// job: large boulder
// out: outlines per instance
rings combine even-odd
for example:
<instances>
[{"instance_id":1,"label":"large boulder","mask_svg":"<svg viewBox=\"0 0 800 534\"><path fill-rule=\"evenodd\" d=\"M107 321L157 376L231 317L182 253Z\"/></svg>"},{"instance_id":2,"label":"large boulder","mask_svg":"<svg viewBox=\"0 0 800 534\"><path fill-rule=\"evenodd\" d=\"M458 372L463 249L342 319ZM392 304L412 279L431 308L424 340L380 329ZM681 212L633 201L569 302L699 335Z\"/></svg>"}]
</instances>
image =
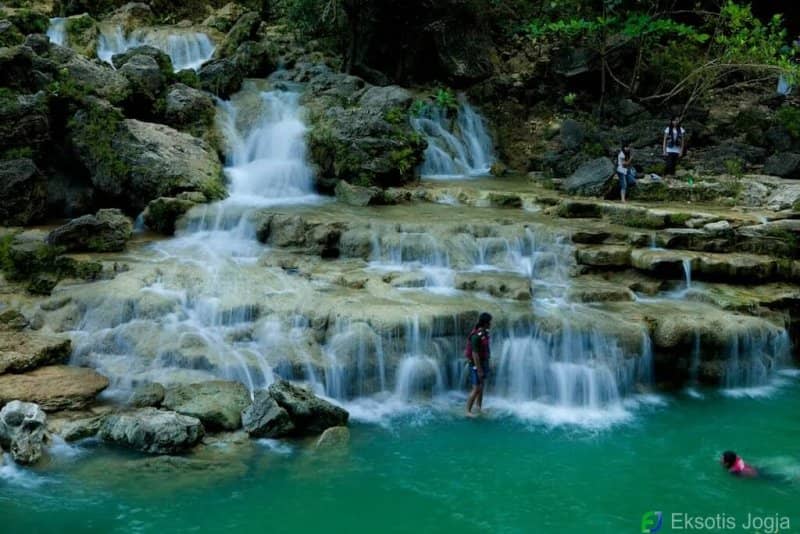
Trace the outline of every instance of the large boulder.
<instances>
[{"instance_id":1,"label":"large boulder","mask_svg":"<svg viewBox=\"0 0 800 534\"><path fill-rule=\"evenodd\" d=\"M360 185L388 187L402 185L416 179L416 169L421 162L426 144L425 140L412 129L407 119L408 109L412 101L412 95L404 89L396 86L378 87L369 87L356 94L350 92L353 80L345 75L331 74L323 71L309 84L311 93L306 96L307 104L311 111L311 130L308 136L310 155L319 168L321 178L340 179Z\"/></svg>"},{"instance_id":2,"label":"large boulder","mask_svg":"<svg viewBox=\"0 0 800 534\"><path fill-rule=\"evenodd\" d=\"M290 435L295 428L287 411L283 408L264 390L257 390L252 403L242 413L242 422L244 430L252 437L267 438L275 438Z\"/></svg>"},{"instance_id":3,"label":"large boulder","mask_svg":"<svg viewBox=\"0 0 800 534\"><path fill-rule=\"evenodd\" d=\"M158 454L172 454L185 451L200 442L204 434L204 429L199 419L177 413L149 407L140 409L133 412L109 415L104 421L99 432L100 439L128 447L142 452Z\"/></svg>"},{"instance_id":4,"label":"large boulder","mask_svg":"<svg viewBox=\"0 0 800 534\"><path fill-rule=\"evenodd\" d=\"M100 392L108 386L108 379L91 369L59 365L53 365L40 368L25 374L6 374L0 376L0 406L16 399L36 403L46 411L56 411L68 409L80 409L89 405Z\"/></svg>"},{"instance_id":5,"label":"large boulder","mask_svg":"<svg viewBox=\"0 0 800 534\"><path fill-rule=\"evenodd\" d=\"M201 25L216 29L221 32L228 32L243 14L245 8L239 4L232 2L230 2L205 19Z\"/></svg>"},{"instance_id":6,"label":"large boulder","mask_svg":"<svg viewBox=\"0 0 800 534\"><path fill-rule=\"evenodd\" d=\"M196 417L202 421L204 425L210 429L236 430L242 426L241 413L250 403L250 397L247 389L241 383L224 381L211 381L200 383L170 386L166 389L162 406L182 414Z\"/></svg>"},{"instance_id":7,"label":"large boulder","mask_svg":"<svg viewBox=\"0 0 800 534\"><path fill-rule=\"evenodd\" d=\"M248 12L239 17L215 51L215 57L219 58L229 56L234 54L243 42L257 39L257 35L262 21L258 13L252 12Z\"/></svg>"},{"instance_id":8,"label":"large boulder","mask_svg":"<svg viewBox=\"0 0 800 534\"><path fill-rule=\"evenodd\" d=\"M128 401L129 405L140 408L147 407L160 407L165 397L165 390L164 386L158 383L147 383L136 388Z\"/></svg>"},{"instance_id":9,"label":"large boulder","mask_svg":"<svg viewBox=\"0 0 800 534\"><path fill-rule=\"evenodd\" d=\"M563 182L562 188L570 194L575 194L593 196L605 196L611 188L614 177L614 167L610 159L605 157L601 157L589 161L583 164L570 176Z\"/></svg>"},{"instance_id":10,"label":"large boulder","mask_svg":"<svg viewBox=\"0 0 800 534\"><path fill-rule=\"evenodd\" d=\"M149 55L141 54L135 54L124 62L123 66L118 71L129 81L131 90L131 96L135 106L139 106L148 109L160 95L164 87L166 80L164 74L155 59Z\"/></svg>"},{"instance_id":11,"label":"large boulder","mask_svg":"<svg viewBox=\"0 0 800 534\"><path fill-rule=\"evenodd\" d=\"M329 427L346 425L349 417L347 411L320 398L309 391L283 380L277 380L268 389L270 395L289 415L295 427L295 434L319 434Z\"/></svg>"},{"instance_id":12,"label":"large boulder","mask_svg":"<svg viewBox=\"0 0 800 534\"><path fill-rule=\"evenodd\" d=\"M4 199L0 207L0 225L28 225L44 217L47 204L47 181L31 159L15 159L14 160L0 161L0 198Z\"/></svg>"},{"instance_id":13,"label":"large boulder","mask_svg":"<svg viewBox=\"0 0 800 534\"><path fill-rule=\"evenodd\" d=\"M127 63L131 61L134 57L141 56L145 56L151 58L158 66L160 70L165 76L173 72L173 68L170 56L160 49L149 45L141 45L112 56L111 61L115 68L119 70L123 69Z\"/></svg>"},{"instance_id":14,"label":"large boulder","mask_svg":"<svg viewBox=\"0 0 800 534\"><path fill-rule=\"evenodd\" d=\"M126 35L133 30L141 27L150 25L156 22L154 13L148 4L143 2L128 2L117 9L108 17L107 21L112 27L119 26ZM88 8L96 2L89 2Z\"/></svg>"},{"instance_id":15,"label":"large boulder","mask_svg":"<svg viewBox=\"0 0 800 534\"><path fill-rule=\"evenodd\" d=\"M766 160L764 167L764 173L770 175L779 176L785 178L800 179L800 154L794 153L777 153Z\"/></svg>"},{"instance_id":16,"label":"large boulder","mask_svg":"<svg viewBox=\"0 0 800 534\"><path fill-rule=\"evenodd\" d=\"M30 95L24 95L11 92L0 91L0 151L16 148L25 147L36 150L49 140L50 122L46 95L43 91Z\"/></svg>"},{"instance_id":17,"label":"large boulder","mask_svg":"<svg viewBox=\"0 0 800 534\"><path fill-rule=\"evenodd\" d=\"M28 91L34 90L38 83L31 74L33 70L35 55L34 51L29 47L21 45L10 47L0 48L0 86L2 87Z\"/></svg>"},{"instance_id":18,"label":"large boulder","mask_svg":"<svg viewBox=\"0 0 800 534\"><path fill-rule=\"evenodd\" d=\"M14 400L4 406L0 413L0 446L9 452L15 462L26 465L34 464L41 458L45 441L46 415L36 404Z\"/></svg>"},{"instance_id":19,"label":"large boulder","mask_svg":"<svg viewBox=\"0 0 800 534\"><path fill-rule=\"evenodd\" d=\"M183 197L176 198L168 197L159 197L149 203L143 213L143 219L148 228L154 231L167 235L173 235L175 231L176 220L190 210L198 201ZM203 202L205 197L202 198L199 202Z\"/></svg>"},{"instance_id":20,"label":"large boulder","mask_svg":"<svg viewBox=\"0 0 800 534\"><path fill-rule=\"evenodd\" d=\"M48 237L49 244L63 248L67 251L89 251L98 252L119 251L123 250L132 233L133 228L130 219L117 209L101 209L94 215L85 215L72 220L66 224L53 230Z\"/></svg>"},{"instance_id":21,"label":"large boulder","mask_svg":"<svg viewBox=\"0 0 800 534\"><path fill-rule=\"evenodd\" d=\"M40 332L22 331L4 331L0 327L0 374L7 373L23 373L47 365L66 362L71 354L71 343L69 339Z\"/></svg>"},{"instance_id":22,"label":"large boulder","mask_svg":"<svg viewBox=\"0 0 800 534\"><path fill-rule=\"evenodd\" d=\"M235 57L225 57L227 58L215 59L207 62L199 69L198 74L201 89L205 90L222 98L226 98L240 89L244 76L238 64Z\"/></svg>"},{"instance_id":23,"label":"large boulder","mask_svg":"<svg viewBox=\"0 0 800 534\"><path fill-rule=\"evenodd\" d=\"M221 163L216 153L202 140L164 125L123 118L119 112L102 101L90 99L88 107L78 112L70 123L69 133L77 158L89 169L91 180L96 189L125 203L127 208L135 212L142 210L150 200L164 196L172 196L185 191L200 191L209 199L221 198L224 194Z\"/></svg>"},{"instance_id":24,"label":"large boulder","mask_svg":"<svg viewBox=\"0 0 800 534\"><path fill-rule=\"evenodd\" d=\"M346 448L349 444L350 436L350 430L345 426L337 426L326 429L318 439L315 445L315 449L319 451L339 451Z\"/></svg>"},{"instance_id":25,"label":"large boulder","mask_svg":"<svg viewBox=\"0 0 800 534\"><path fill-rule=\"evenodd\" d=\"M100 98L107 100L113 104L119 104L125 101L130 95L131 87L127 78L107 64L94 61L74 52L69 55L69 59L60 66L60 74L62 83L72 83L82 88L87 92Z\"/></svg>"},{"instance_id":26,"label":"large boulder","mask_svg":"<svg viewBox=\"0 0 800 534\"><path fill-rule=\"evenodd\" d=\"M168 91L166 97L165 119L167 123L178 128L200 123L205 129L212 125L215 114L215 108L213 100L208 94L180 83L171 86Z\"/></svg>"},{"instance_id":27,"label":"large boulder","mask_svg":"<svg viewBox=\"0 0 800 534\"><path fill-rule=\"evenodd\" d=\"M65 21L65 28L68 46L77 52L88 57L94 57L96 53L99 30L97 23L87 12L81 14L67 17Z\"/></svg>"},{"instance_id":28,"label":"large boulder","mask_svg":"<svg viewBox=\"0 0 800 534\"><path fill-rule=\"evenodd\" d=\"M572 151L576 151L583 145L586 135L586 127L581 123L572 119L567 119L562 124L560 130L560 138L562 146L566 149Z\"/></svg>"},{"instance_id":29,"label":"large boulder","mask_svg":"<svg viewBox=\"0 0 800 534\"><path fill-rule=\"evenodd\" d=\"M24 37L17 29L11 21L5 20L0 20L0 47L11 47L19 44L24 41Z\"/></svg>"}]
</instances>

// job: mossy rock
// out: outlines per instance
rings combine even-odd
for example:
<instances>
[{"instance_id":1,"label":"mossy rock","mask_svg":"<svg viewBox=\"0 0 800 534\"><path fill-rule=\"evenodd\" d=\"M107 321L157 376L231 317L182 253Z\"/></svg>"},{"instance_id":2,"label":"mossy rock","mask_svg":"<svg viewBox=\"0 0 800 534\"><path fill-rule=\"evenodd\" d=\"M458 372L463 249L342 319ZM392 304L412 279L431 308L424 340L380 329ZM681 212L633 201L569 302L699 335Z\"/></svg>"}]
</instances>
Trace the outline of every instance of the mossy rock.
<instances>
[{"instance_id":1,"label":"mossy rock","mask_svg":"<svg viewBox=\"0 0 800 534\"><path fill-rule=\"evenodd\" d=\"M74 50L88 57L96 57L97 42L99 31L96 21L89 15L84 13L66 19L65 27L67 35L67 44Z\"/></svg>"},{"instance_id":2,"label":"mossy rock","mask_svg":"<svg viewBox=\"0 0 800 534\"><path fill-rule=\"evenodd\" d=\"M8 15L7 19L16 26L21 33L26 35L31 34L45 34L49 26L49 18L40 12L25 8L12 10Z\"/></svg>"},{"instance_id":3,"label":"mossy rock","mask_svg":"<svg viewBox=\"0 0 800 534\"><path fill-rule=\"evenodd\" d=\"M24 41L24 37L10 20L0 20L0 47L11 47L20 44Z\"/></svg>"},{"instance_id":4,"label":"mossy rock","mask_svg":"<svg viewBox=\"0 0 800 534\"><path fill-rule=\"evenodd\" d=\"M91 99L88 107L80 111L70 123L69 132L78 157L91 173L90 179L98 190L120 201L132 212L139 212L154 198L172 196L185 191L199 191L210 200L224 198L225 192L221 163L215 151L202 140L164 125L123 118L120 112L102 101Z\"/></svg>"}]
</instances>

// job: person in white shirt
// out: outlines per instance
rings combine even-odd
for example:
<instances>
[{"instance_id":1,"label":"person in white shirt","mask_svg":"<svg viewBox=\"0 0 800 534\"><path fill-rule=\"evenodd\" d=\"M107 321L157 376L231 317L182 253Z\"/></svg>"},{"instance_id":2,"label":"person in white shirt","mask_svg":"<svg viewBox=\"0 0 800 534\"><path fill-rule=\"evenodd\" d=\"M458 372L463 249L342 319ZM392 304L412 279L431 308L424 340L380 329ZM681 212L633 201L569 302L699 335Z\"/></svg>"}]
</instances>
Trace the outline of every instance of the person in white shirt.
<instances>
[{"instance_id":1,"label":"person in white shirt","mask_svg":"<svg viewBox=\"0 0 800 534\"><path fill-rule=\"evenodd\" d=\"M617 172L619 179L621 201L626 203L626 194L628 186L632 186L636 184L635 175L635 170L632 164L632 156L631 149L628 142L624 142L622 147L617 157Z\"/></svg>"},{"instance_id":2,"label":"person in white shirt","mask_svg":"<svg viewBox=\"0 0 800 534\"><path fill-rule=\"evenodd\" d=\"M678 159L684 155L685 149L685 131L681 126L680 119L676 117L672 117L669 125L664 131L664 135L662 147L663 154L666 159L665 175L670 176L674 175L676 166Z\"/></svg>"}]
</instances>

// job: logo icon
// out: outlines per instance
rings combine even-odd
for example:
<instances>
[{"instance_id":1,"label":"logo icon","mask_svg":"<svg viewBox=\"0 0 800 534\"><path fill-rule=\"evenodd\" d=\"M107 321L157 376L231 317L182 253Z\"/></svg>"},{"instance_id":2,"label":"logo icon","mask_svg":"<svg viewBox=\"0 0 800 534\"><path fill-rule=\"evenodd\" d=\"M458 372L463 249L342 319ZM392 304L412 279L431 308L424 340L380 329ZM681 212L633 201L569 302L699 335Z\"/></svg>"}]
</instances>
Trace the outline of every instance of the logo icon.
<instances>
[{"instance_id":1,"label":"logo icon","mask_svg":"<svg viewBox=\"0 0 800 534\"><path fill-rule=\"evenodd\" d=\"M662 527L663 516L661 511L648 511L643 514L641 522L641 534L650 534L658 532Z\"/></svg>"}]
</instances>

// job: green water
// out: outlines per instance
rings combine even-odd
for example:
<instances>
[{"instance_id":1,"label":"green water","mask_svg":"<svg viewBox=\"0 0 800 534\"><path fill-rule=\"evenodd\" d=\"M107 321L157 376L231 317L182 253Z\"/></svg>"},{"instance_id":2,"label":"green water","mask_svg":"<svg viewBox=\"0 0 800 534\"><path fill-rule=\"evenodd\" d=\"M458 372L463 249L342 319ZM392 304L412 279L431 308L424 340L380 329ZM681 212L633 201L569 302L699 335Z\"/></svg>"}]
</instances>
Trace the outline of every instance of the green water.
<instances>
[{"instance_id":1,"label":"green water","mask_svg":"<svg viewBox=\"0 0 800 534\"><path fill-rule=\"evenodd\" d=\"M661 532L673 532L669 517L674 512L712 516L724 513L742 525L748 513L774 518L776 514L790 518L792 531L800 530L800 482L739 479L724 473L716 459L724 448L734 448L753 464L769 465L783 477L800 476L800 378L791 377L785 385L764 398L729 398L709 391L702 400L680 395L633 407L631 420L601 430L567 426L551 426L499 414L479 420L465 420L453 412L421 408L382 425L353 423L349 449L339 453L313 452L308 442L290 442L288 451L278 452L261 444L246 443L234 451L218 448L212 469L149 469L139 459L96 446L75 459L63 457L38 472L15 471L0 478L0 516L4 532L639 532L643 512L651 510L663 511L667 519Z\"/></svg>"}]
</instances>

